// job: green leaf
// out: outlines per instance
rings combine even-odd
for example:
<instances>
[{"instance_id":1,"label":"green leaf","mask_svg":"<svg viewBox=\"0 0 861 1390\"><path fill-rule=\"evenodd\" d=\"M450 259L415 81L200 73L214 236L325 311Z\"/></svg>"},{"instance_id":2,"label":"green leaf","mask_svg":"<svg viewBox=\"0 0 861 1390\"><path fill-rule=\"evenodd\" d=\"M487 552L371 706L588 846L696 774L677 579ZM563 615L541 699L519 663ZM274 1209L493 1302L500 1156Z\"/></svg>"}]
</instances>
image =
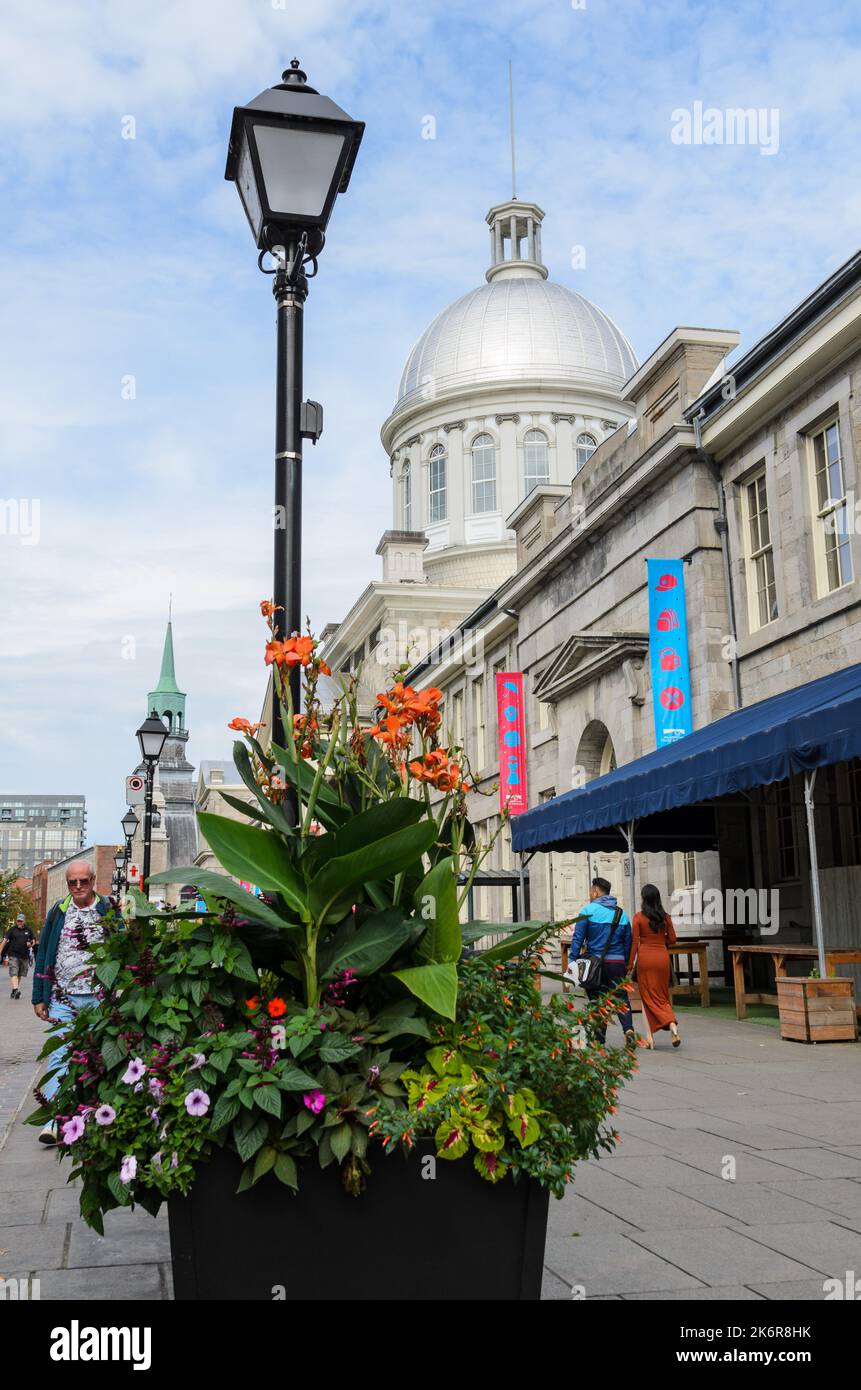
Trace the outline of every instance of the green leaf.
<instances>
[{"instance_id":1,"label":"green leaf","mask_svg":"<svg viewBox=\"0 0 861 1390\"><path fill-rule=\"evenodd\" d=\"M214 1129L219 1129L234 1120L240 1109L240 1103L237 1097L222 1095L217 1101L212 1114L211 1124Z\"/></svg>"},{"instance_id":2,"label":"green leaf","mask_svg":"<svg viewBox=\"0 0 861 1390\"><path fill-rule=\"evenodd\" d=\"M243 1162L248 1162L256 1153L265 1139L269 1128L268 1120L263 1115L254 1118L244 1117L233 1124L233 1136L237 1151Z\"/></svg>"},{"instance_id":3,"label":"green leaf","mask_svg":"<svg viewBox=\"0 0 861 1390\"><path fill-rule=\"evenodd\" d=\"M466 1153L468 1146L468 1133L466 1125L455 1115L451 1120L444 1120L438 1127L435 1133L435 1139L438 1157L448 1159L458 1159Z\"/></svg>"},{"instance_id":4,"label":"green leaf","mask_svg":"<svg viewBox=\"0 0 861 1390\"><path fill-rule=\"evenodd\" d=\"M532 1114L524 1113L507 1118L507 1124L510 1131L516 1138L522 1147L526 1147L537 1139L540 1133L540 1127L537 1119Z\"/></svg>"},{"instance_id":5,"label":"green leaf","mask_svg":"<svg viewBox=\"0 0 861 1390\"><path fill-rule=\"evenodd\" d=\"M113 984L121 968L121 962L117 960L107 960L98 965L94 971L95 975L104 986L109 989Z\"/></svg>"},{"instance_id":6,"label":"green leaf","mask_svg":"<svg viewBox=\"0 0 861 1390\"><path fill-rule=\"evenodd\" d=\"M508 1172L508 1165L501 1161L495 1152L484 1152L480 1151L474 1156L473 1166L482 1177L493 1183L498 1182Z\"/></svg>"},{"instance_id":7,"label":"green leaf","mask_svg":"<svg viewBox=\"0 0 861 1390\"><path fill-rule=\"evenodd\" d=\"M390 877L412 866L430 847L436 835L436 827L433 821L423 821L386 836L372 844L348 854L331 859L315 877L310 886L310 904L314 920L323 920L339 901L349 907L350 895L358 890L366 880Z\"/></svg>"},{"instance_id":8,"label":"green leaf","mask_svg":"<svg viewBox=\"0 0 861 1390\"><path fill-rule=\"evenodd\" d=\"M107 1174L106 1182L109 1189L116 1200L122 1206L128 1206L130 1202L130 1194L128 1185L122 1182L118 1171L112 1171Z\"/></svg>"},{"instance_id":9,"label":"green leaf","mask_svg":"<svg viewBox=\"0 0 861 1390\"><path fill-rule=\"evenodd\" d=\"M303 883L296 871L286 846L278 832L246 825L209 813L199 812L198 823L211 849L227 871L264 889L277 891L295 913L306 920L307 908Z\"/></svg>"},{"instance_id":10,"label":"green leaf","mask_svg":"<svg viewBox=\"0 0 861 1390\"><path fill-rule=\"evenodd\" d=\"M295 1161L290 1154L280 1152L275 1160L274 1171L276 1177L283 1183L295 1191L298 1190L298 1175Z\"/></svg>"},{"instance_id":11,"label":"green leaf","mask_svg":"<svg viewBox=\"0 0 861 1390\"><path fill-rule=\"evenodd\" d=\"M451 961L423 966L407 968L393 972L395 978L399 979L412 993L436 1013L453 1021L456 1017L457 989L458 985L456 964Z\"/></svg>"},{"instance_id":12,"label":"green leaf","mask_svg":"<svg viewBox=\"0 0 861 1390\"><path fill-rule=\"evenodd\" d=\"M282 807L269 801L256 781L248 749L244 743L238 740L233 744L233 760L243 782L255 798L259 807L259 818L265 819L275 830L288 835L295 833ZM231 801L230 796L225 796L226 800Z\"/></svg>"},{"instance_id":13,"label":"green leaf","mask_svg":"<svg viewBox=\"0 0 861 1390\"><path fill-rule=\"evenodd\" d=\"M319 1055L322 1061L333 1064L345 1060L362 1050L362 1045L353 1042L344 1036L337 1033L327 1033L319 1050Z\"/></svg>"},{"instance_id":14,"label":"green leaf","mask_svg":"<svg viewBox=\"0 0 861 1390\"><path fill-rule=\"evenodd\" d=\"M348 821L345 825L332 833L317 837L311 844L304 857L312 862L315 873L332 858L346 856L422 819L426 810L424 802L406 797L399 797L378 804Z\"/></svg>"},{"instance_id":15,"label":"green leaf","mask_svg":"<svg viewBox=\"0 0 861 1390\"><path fill-rule=\"evenodd\" d=\"M481 953L481 959L495 963L500 963L508 960L527 949L546 933L548 924L527 923L518 925L518 929L512 933L509 939ZM494 927L488 927L488 934L493 931Z\"/></svg>"},{"instance_id":16,"label":"green leaf","mask_svg":"<svg viewBox=\"0 0 861 1390\"><path fill-rule=\"evenodd\" d=\"M311 1111L306 1108L296 1114L295 1132L297 1137L299 1137L316 1122L317 1116Z\"/></svg>"},{"instance_id":17,"label":"green leaf","mask_svg":"<svg viewBox=\"0 0 861 1390\"><path fill-rule=\"evenodd\" d=\"M273 1146L265 1145L258 1151L255 1161L253 1171L253 1183L256 1183L263 1175L274 1167L278 1154L277 1150Z\"/></svg>"},{"instance_id":18,"label":"green leaf","mask_svg":"<svg viewBox=\"0 0 861 1390\"><path fill-rule=\"evenodd\" d=\"M351 969L363 978L374 973L393 956L415 931L415 922L405 917L400 908L392 907L383 912L367 915L356 930L348 923L345 931L337 933L329 949L329 944L318 953L318 968L321 980L326 980L340 970Z\"/></svg>"},{"instance_id":19,"label":"green leaf","mask_svg":"<svg viewBox=\"0 0 861 1390\"><path fill-rule=\"evenodd\" d=\"M217 897L224 899L239 907L243 915L265 923L280 930L300 932L298 925L292 926L270 907L252 893L240 887L239 883L227 876L193 866L187 866L167 870L160 874L151 876L150 883L159 882L194 885L206 898Z\"/></svg>"},{"instance_id":20,"label":"green leaf","mask_svg":"<svg viewBox=\"0 0 861 1390\"><path fill-rule=\"evenodd\" d=\"M280 1119L281 1113L281 1094L277 1087L271 1084L265 1084L255 1088L253 1092L253 1098L256 1104L267 1113Z\"/></svg>"},{"instance_id":21,"label":"green leaf","mask_svg":"<svg viewBox=\"0 0 861 1390\"><path fill-rule=\"evenodd\" d=\"M351 1149L352 1135L351 1126L347 1123L341 1123L337 1128L333 1129L330 1135L330 1141L332 1152L336 1160L341 1163Z\"/></svg>"},{"instance_id":22,"label":"green leaf","mask_svg":"<svg viewBox=\"0 0 861 1390\"><path fill-rule=\"evenodd\" d=\"M429 923L428 928L418 947L418 956L433 962L456 962L462 953L462 942L454 859L449 857L439 861L428 873L415 891L414 902L420 917Z\"/></svg>"},{"instance_id":23,"label":"green leaf","mask_svg":"<svg viewBox=\"0 0 861 1390\"><path fill-rule=\"evenodd\" d=\"M305 1071L288 1064L276 1065L277 1082L280 1089L286 1091L303 1091L315 1089L319 1086L317 1081Z\"/></svg>"}]
</instances>

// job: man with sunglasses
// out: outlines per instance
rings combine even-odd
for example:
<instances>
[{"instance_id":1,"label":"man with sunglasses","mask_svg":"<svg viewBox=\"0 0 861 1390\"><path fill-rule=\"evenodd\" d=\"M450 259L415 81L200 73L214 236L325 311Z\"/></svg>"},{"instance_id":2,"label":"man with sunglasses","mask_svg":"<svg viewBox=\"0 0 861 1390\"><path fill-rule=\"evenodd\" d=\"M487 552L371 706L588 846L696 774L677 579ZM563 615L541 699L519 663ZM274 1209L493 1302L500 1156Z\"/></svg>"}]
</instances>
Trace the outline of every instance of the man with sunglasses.
<instances>
[{"instance_id":1,"label":"man with sunglasses","mask_svg":"<svg viewBox=\"0 0 861 1390\"><path fill-rule=\"evenodd\" d=\"M93 982L93 970L89 962L89 946L104 939L102 920L110 905L109 900L95 892L95 873L92 864L82 860L69 863L66 870L67 897L53 905L47 916L36 955L32 1000L36 1016L47 1022L70 1022L80 1010L97 1004ZM57 1125L52 1122L41 1131L39 1138L43 1144L57 1144ZM49 1100L59 1088L61 1076L58 1072L44 1086L44 1096ZM50 1055L49 1064L54 1067L65 1058L65 1048L61 1047Z\"/></svg>"}]
</instances>

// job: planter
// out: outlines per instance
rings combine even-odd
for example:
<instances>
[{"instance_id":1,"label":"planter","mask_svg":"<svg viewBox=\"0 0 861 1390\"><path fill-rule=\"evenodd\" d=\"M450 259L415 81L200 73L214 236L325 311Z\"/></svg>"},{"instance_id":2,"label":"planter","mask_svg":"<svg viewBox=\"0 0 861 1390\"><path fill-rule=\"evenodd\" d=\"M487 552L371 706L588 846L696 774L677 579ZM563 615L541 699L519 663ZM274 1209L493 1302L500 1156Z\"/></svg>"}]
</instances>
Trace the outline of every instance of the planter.
<instances>
[{"instance_id":1,"label":"planter","mask_svg":"<svg viewBox=\"0 0 861 1390\"><path fill-rule=\"evenodd\" d=\"M854 995L854 981L849 978L800 978L778 977L776 981L781 1033L781 1038L806 1042L857 1041L857 1020Z\"/></svg>"},{"instance_id":2,"label":"planter","mask_svg":"<svg viewBox=\"0 0 861 1390\"><path fill-rule=\"evenodd\" d=\"M425 1140L406 1158L399 1152L387 1158L378 1149L366 1191L357 1198L345 1194L335 1165L323 1172L313 1160L300 1165L300 1192L294 1195L270 1174L245 1193L235 1194L242 1166L236 1155L224 1150L202 1168L189 1197L171 1197L168 1206L175 1299L180 1300L405 1300L537 1300L540 1296L549 1193L535 1182L502 1180L494 1186L478 1176L469 1157L456 1161L435 1160L435 1178L421 1176L434 1145Z\"/></svg>"}]
</instances>

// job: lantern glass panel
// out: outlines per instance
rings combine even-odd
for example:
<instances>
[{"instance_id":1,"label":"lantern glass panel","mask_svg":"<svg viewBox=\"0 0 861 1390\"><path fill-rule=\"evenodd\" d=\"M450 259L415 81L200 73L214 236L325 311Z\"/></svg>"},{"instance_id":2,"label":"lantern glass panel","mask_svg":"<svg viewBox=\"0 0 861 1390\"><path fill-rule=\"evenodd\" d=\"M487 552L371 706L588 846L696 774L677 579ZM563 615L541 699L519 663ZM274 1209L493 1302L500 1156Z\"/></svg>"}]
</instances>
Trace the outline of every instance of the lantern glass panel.
<instances>
[{"instance_id":1,"label":"lantern glass panel","mask_svg":"<svg viewBox=\"0 0 861 1390\"><path fill-rule=\"evenodd\" d=\"M273 214L314 219L322 219L341 160L345 142L344 134L316 130L311 127L296 128L255 125L254 130L267 200Z\"/></svg>"}]
</instances>

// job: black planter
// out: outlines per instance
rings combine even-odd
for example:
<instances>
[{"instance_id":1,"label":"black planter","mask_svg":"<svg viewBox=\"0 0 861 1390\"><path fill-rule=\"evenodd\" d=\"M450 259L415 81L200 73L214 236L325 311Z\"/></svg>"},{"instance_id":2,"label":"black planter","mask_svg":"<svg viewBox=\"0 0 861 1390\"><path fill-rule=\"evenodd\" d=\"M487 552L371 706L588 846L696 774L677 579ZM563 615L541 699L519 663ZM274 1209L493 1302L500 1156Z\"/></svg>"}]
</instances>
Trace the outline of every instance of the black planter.
<instances>
[{"instance_id":1,"label":"black planter","mask_svg":"<svg viewBox=\"0 0 861 1390\"><path fill-rule=\"evenodd\" d=\"M435 1162L435 1178L423 1177L423 1158L434 1151L430 1143L417 1145L410 1156L374 1154L367 1190L358 1198L345 1194L335 1165L324 1171L310 1161L300 1167L300 1191L296 1196L269 1174L250 1190L236 1195L242 1164L227 1150L201 1169L189 1197L169 1200L169 1218L175 1299L182 1300L472 1300L537 1300L540 1296L549 1194L538 1183L505 1179L494 1186L477 1176L470 1159Z\"/></svg>"}]
</instances>

